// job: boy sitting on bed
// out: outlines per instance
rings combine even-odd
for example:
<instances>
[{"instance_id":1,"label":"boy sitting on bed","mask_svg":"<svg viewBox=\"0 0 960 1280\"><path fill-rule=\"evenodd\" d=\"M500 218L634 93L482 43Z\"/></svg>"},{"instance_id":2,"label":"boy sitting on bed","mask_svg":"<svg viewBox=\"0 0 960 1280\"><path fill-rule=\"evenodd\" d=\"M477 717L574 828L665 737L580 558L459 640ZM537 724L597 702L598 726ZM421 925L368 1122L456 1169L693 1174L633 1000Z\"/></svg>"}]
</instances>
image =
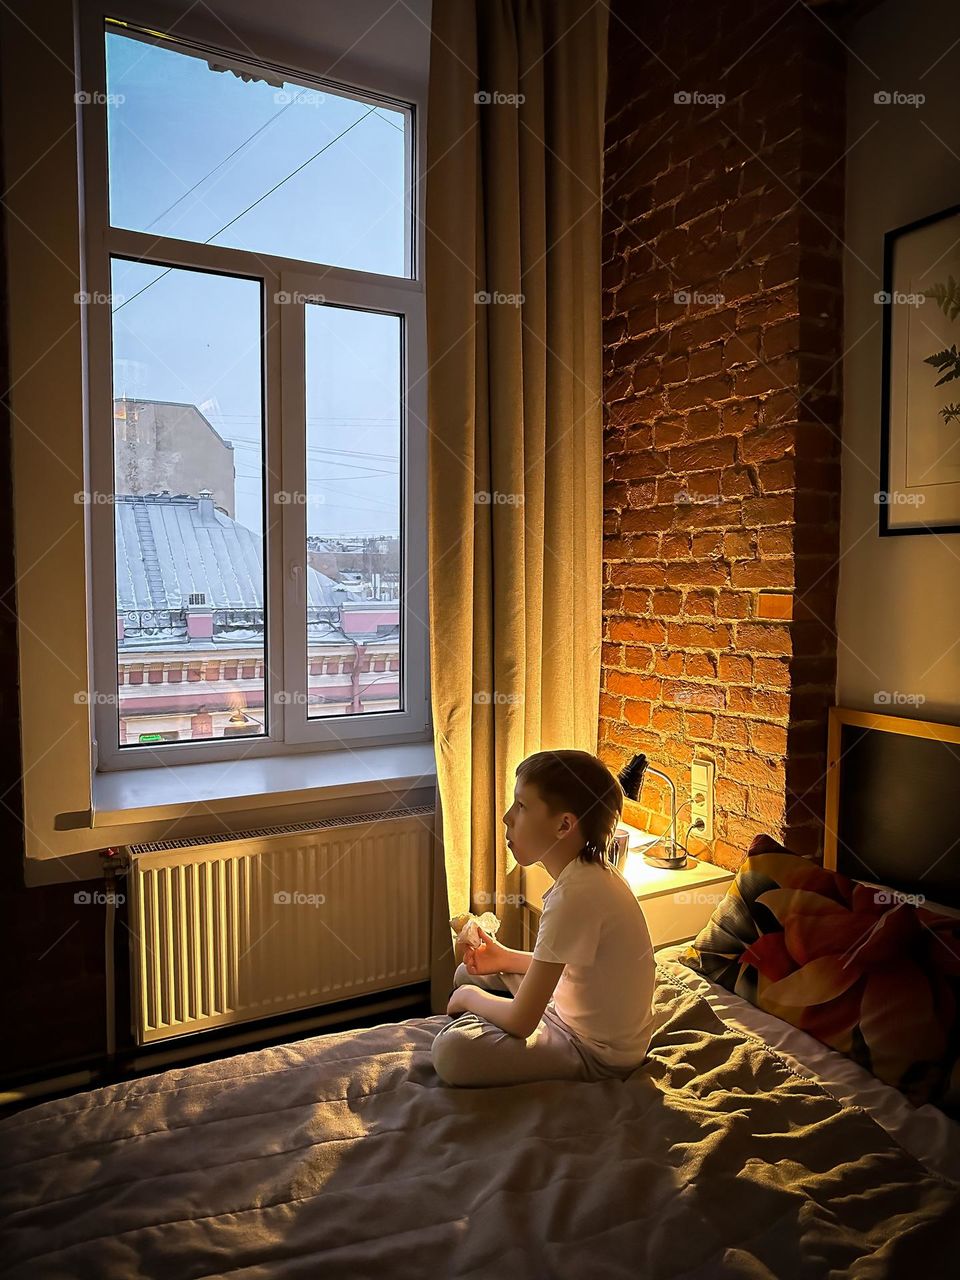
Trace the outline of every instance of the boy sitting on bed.
<instances>
[{"instance_id":1,"label":"boy sitting on bed","mask_svg":"<svg viewBox=\"0 0 960 1280\"><path fill-rule=\"evenodd\" d=\"M435 1037L431 1057L437 1073L447 1085L488 1086L552 1079L593 1080L630 1075L645 1059L652 1029L655 968L651 940L640 905L624 876L605 859L622 812L623 792L617 779L597 757L585 751L560 750L535 753L518 765L513 804L504 816L508 845L520 866L541 862L555 881L544 893L542 915L533 953L507 948L480 929L481 945L467 948L446 1012L454 1017Z\"/></svg>"}]
</instances>

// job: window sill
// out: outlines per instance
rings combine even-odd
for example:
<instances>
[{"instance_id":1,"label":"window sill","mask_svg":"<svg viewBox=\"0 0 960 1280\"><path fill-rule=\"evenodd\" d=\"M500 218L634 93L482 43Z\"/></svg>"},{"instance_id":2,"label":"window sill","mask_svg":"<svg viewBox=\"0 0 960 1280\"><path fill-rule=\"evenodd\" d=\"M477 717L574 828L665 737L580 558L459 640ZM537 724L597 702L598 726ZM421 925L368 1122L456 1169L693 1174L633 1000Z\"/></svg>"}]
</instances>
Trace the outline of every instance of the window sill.
<instances>
[{"instance_id":1,"label":"window sill","mask_svg":"<svg viewBox=\"0 0 960 1280\"><path fill-rule=\"evenodd\" d=\"M436 786L436 766L432 741L277 756L113 771L94 775L92 825L94 829L167 821L207 811L214 814L285 808L311 803L350 800Z\"/></svg>"}]
</instances>

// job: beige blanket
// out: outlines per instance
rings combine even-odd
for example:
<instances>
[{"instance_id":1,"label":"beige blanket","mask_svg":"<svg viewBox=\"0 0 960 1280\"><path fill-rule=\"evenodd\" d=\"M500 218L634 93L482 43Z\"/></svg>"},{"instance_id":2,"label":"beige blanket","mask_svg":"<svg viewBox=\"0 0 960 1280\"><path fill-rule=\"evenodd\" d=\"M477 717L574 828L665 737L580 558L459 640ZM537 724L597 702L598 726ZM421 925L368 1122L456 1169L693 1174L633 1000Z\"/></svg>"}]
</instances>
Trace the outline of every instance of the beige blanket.
<instances>
[{"instance_id":1,"label":"beige blanket","mask_svg":"<svg viewBox=\"0 0 960 1280\"><path fill-rule=\"evenodd\" d=\"M727 1028L705 1002L659 969L658 1027L647 1063L628 1080L474 1089L445 1088L432 1071L429 1050L442 1016L331 1035L125 1083L33 1108L0 1123L4 1166L0 1194L5 1220L0 1248L1 1273L17 1277L178 1280L200 1277L475 1277L487 1280L603 1280L607 1277L759 1278L936 1276L954 1274L960 1229L960 1190L928 1173L861 1110L844 1107L755 1041Z\"/></svg>"}]
</instances>

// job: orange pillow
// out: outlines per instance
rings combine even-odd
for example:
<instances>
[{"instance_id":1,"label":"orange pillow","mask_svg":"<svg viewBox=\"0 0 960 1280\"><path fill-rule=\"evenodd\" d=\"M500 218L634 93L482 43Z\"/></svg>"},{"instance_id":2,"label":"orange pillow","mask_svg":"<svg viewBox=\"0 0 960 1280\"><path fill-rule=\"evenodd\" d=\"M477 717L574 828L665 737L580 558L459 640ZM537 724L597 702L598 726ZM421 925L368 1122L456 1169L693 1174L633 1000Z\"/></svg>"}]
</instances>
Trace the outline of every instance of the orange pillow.
<instances>
[{"instance_id":1,"label":"orange pillow","mask_svg":"<svg viewBox=\"0 0 960 1280\"><path fill-rule=\"evenodd\" d=\"M897 1088L915 1105L931 1102L960 1120L960 920L926 909L919 898L862 884L790 852L768 836L757 836L726 895L700 934L679 958L690 968L847 1056L886 1083Z\"/></svg>"}]
</instances>

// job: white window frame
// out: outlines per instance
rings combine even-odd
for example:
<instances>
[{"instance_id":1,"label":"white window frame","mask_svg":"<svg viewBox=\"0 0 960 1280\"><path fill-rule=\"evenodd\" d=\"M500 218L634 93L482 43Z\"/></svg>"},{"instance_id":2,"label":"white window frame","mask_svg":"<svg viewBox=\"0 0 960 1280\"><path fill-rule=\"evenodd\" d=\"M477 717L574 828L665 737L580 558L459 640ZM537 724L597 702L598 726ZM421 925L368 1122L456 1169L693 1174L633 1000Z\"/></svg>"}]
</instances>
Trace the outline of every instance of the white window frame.
<instances>
[{"instance_id":1,"label":"white window frame","mask_svg":"<svg viewBox=\"0 0 960 1280\"><path fill-rule=\"evenodd\" d=\"M408 168L412 187L406 210L408 276L393 277L115 228L109 225L104 27L107 16L144 28L156 27L155 7L132 0L121 6L85 5L81 14L81 80L95 99L84 108L83 167L87 292L95 296L111 293L110 259L119 257L248 278L261 282L265 502L265 707L269 734L263 738L213 739L203 743L120 747L116 638L115 513L111 503L91 503L92 601L91 636L94 695L94 762L99 771L126 769L430 740L428 673L426 491L426 345L422 261L411 201L421 199L418 163L422 104L406 95L400 100L365 84L346 85L323 79L297 63L254 60L242 48L210 44L192 33L189 19L176 26L177 43L249 69L279 71L302 85L374 101L408 114ZM305 479L304 302L280 302L279 296L312 296L329 304L400 315L403 342L401 460L401 711L307 719L306 614L300 586L306 581L306 525L304 504L277 502L277 493L303 491ZM87 307L87 411L91 491L110 494L113 488L113 406L111 309L107 306Z\"/></svg>"}]
</instances>

